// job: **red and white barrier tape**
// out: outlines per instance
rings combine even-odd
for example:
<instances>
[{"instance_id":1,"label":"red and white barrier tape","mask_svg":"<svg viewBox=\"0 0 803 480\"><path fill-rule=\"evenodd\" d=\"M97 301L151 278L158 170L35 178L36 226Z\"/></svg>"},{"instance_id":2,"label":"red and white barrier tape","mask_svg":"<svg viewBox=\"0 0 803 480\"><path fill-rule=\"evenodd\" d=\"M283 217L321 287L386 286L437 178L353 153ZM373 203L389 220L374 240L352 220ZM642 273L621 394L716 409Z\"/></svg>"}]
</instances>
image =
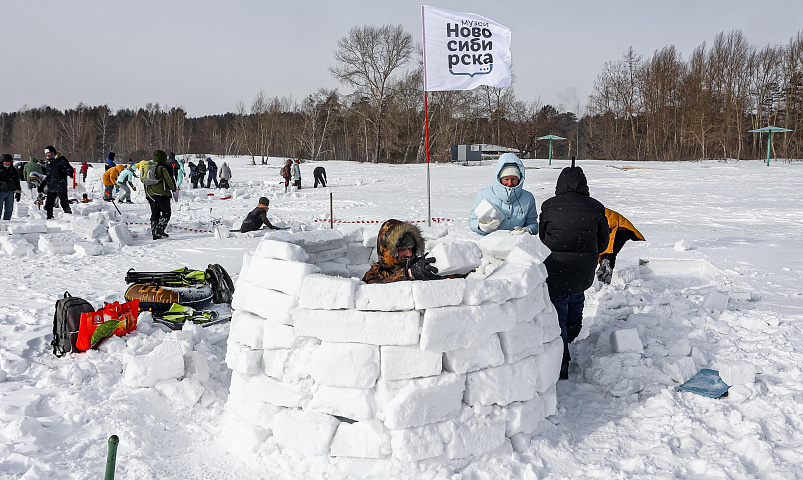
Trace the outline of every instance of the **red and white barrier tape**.
<instances>
[{"instance_id":1,"label":"red and white barrier tape","mask_svg":"<svg viewBox=\"0 0 803 480\"><path fill-rule=\"evenodd\" d=\"M338 220L336 219L332 221L332 223L347 224L380 224L385 222L387 220L354 220L356 221ZM433 217L431 221L437 223L444 222L451 222L451 219L438 217ZM330 223L330 219L315 219L313 222ZM406 223L423 223L427 222L427 220L411 220Z\"/></svg>"}]
</instances>

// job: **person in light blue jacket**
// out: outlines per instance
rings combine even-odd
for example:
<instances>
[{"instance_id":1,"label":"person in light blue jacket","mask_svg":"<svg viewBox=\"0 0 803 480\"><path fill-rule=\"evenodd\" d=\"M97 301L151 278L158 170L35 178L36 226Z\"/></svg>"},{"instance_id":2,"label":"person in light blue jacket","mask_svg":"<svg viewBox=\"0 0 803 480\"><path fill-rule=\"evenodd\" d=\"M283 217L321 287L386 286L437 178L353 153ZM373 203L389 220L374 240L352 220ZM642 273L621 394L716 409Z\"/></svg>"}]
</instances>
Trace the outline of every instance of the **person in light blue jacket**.
<instances>
[{"instance_id":1,"label":"person in light blue jacket","mask_svg":"<svg viewBox=\"0 0 803 480\"><path fill-rule=\"evenodd\" d=\"M537 222L538 216L536 205L533 195L522 188L525 178L525 169L523 164L517 156L511 153L504 153L497 162L494 171L494 182L492 186L482 189L475 199L470 215L469 223L471 230L481 235L485 235L496 230L509 230L515 233L537 234L538 230ZM479 221L475 210L483 200L488 200L498 211L495 219L484 222Z\"/></svg>"},{"instance_id":2,"label":"person in light blue jacket","mask_svg":"<svg viewBox=\"0 0 803 480\"><path fill-rule=\"evenodd\" d=\"M132 179L137 168L133 165L130 165L123 169L118 176L116 182L118 188L124 192L117 198L118 203L133 203L131 200L131 189L136 191L136 187L132 184Z\"/></svg>"}]
</instances>

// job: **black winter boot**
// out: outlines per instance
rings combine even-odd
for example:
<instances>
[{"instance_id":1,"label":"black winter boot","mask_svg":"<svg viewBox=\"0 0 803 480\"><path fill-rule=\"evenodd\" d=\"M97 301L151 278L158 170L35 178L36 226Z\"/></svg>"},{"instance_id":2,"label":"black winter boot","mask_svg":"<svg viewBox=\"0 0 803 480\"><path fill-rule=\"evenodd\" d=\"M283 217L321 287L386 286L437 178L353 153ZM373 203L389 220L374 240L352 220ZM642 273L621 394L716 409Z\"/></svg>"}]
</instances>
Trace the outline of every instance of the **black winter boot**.
<instances>
[{"instance_id":1,"label":"black winter boot","mask_svg":"<svg viewBox=\"0 0 803 480\"><path fill-rule=\"evenodd\" d=\"M560 371L559 378L561 380L567 380L568 378L569 368L569 364L571 359L570 355L564 355L563 358Z\"/></svg>"},{"instance_id":2,"label":"black winter boot","mask_svg":"<svg viewBox=\"0 0 803 480\"><path fill-rule=\"evenodd\" d=\"M158 234L163 238L168 238L169 236L165 231L168 225L168 219L163 217L158 220L157 225Z\"/></svg>"}]
</instances>

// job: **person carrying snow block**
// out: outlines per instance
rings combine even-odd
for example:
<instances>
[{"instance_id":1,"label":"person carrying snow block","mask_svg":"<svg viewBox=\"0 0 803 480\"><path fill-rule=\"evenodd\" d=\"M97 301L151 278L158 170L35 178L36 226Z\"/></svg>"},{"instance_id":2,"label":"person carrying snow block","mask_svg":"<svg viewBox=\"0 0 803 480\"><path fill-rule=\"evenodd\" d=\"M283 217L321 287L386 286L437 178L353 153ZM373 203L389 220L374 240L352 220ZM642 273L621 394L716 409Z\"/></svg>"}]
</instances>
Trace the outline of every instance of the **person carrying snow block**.
<instances>
[{"instance_id":1,"label":"person carrying snow block","mask_svg":"<svg viewBox=\"0 0 803 480\"><path fill-rule=\"evenodd\" d=\"M628 240L637 241L645 241L645 237L636 229L630 221L618 212L605 208L605 213L610 231L609 236L609 242L607 248L599 257L599 267L596 273L598 280L606 284L610 284L612 279L612 274L616 261L616 257Z\"/></svg>"},{"instance_id":2,"label":"person carrying snow block","mask_svg":"<svg viewBox=\"0 0 803 480\"><path fill-rule=\"evenodd\" d=\"M609 231L604 206L589 195L587 180L581 168L574 166L574 156L571 167L564 168L558 178L554 197L542 203L539 227L539 237L552 253L543 261L548 273L547 282L550 299L557 310L564 346L564 353L560 379L567 379L570 357L568 345L578 336L582 328L582 314L584 303L584 291L592 285L599 254L605 251L608 243Z\"/></svg>"},{"instance_id":3,"label":"person carrying snow block","mask_svg":"<svg viewBox=\"0 0 803 480\"><path fill-rule=\"evenodd\" d=\"M538 227L538 213L533 195L522 187L525 177L525 169L523 164L517 156L511 153L501 155L495 166L494 184L481 190L476 197L470 215L469 225L472 230L478 234L485 235L499 229L512 231L518 234L528 233L534 235ZM488 200L501 214L480 219L475 211L484 200Z\"/></svg>"},{"instance_id":4,"label":"person carrying snow block","mask_svg":"<svg viewBox=\"0 0 803 480\"><path fill-rule=\"evenodd\" d=\"M267 217L267 213L269 209L270 200L266 197L260 197L258 206L247 215L240 228L240 232L243 233L258 230L264 225L270 229L279 229L279 228L271 224Z\"/></svg>"},{"instance_id":5,"label":"person carrying snow block","mask_svg":"<svg viewBox=\"0 0 803 480\"><path fill-rule=\"evenodd\" d=\"M106 201L114 200L113 195L114 188L117 183L117 179L120 174L126 167L125 165L121 164L110 168L105 171L102 177L102 181L104 186L104 195L103 199Z\"/></svg>"},{"instance_id":6,"label":"person carrying snow block","mask_svg":"<svg viewBox=\"0 0 803 480\"><path fill-rule=\"evenodd\" d=\"M431 264L435 262L434 258L425 256L425 242L418 227L412 224L393 219L389 219L381 225L377 238L377 244L378 262L374 263L361 280L366 283L389 283L410 280L430 280L443 278L437 274L437 269Z\"/></svg>"}]
</instances>

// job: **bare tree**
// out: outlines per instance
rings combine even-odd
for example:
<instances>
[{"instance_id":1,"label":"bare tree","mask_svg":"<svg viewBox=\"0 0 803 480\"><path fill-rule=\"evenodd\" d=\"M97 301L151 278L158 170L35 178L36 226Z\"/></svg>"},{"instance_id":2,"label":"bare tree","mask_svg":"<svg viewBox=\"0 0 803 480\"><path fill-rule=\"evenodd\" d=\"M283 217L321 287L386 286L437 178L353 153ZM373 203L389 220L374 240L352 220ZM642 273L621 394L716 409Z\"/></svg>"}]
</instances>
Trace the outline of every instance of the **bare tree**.
<instances>
[{"instance_id":1,"label":"bare tree","mask_svg":"<svg viewBox=\"0 0 803 480\"><path fill-rule=\"evenodd\" d=\"M370 100L375 112L372 121L375 131L376 144L374 162L378 162L381 154L382 123L387 101L391 95L390 82L395 71L406 64L412 52L413 44L412 35L404 30L401 25L387 25L380 27L367 25L352 28L348 35L339 40L335 58L339 65L330 68L331 74L341 82L352 86L363 92Z\"/></svg>"}]
</instances>

